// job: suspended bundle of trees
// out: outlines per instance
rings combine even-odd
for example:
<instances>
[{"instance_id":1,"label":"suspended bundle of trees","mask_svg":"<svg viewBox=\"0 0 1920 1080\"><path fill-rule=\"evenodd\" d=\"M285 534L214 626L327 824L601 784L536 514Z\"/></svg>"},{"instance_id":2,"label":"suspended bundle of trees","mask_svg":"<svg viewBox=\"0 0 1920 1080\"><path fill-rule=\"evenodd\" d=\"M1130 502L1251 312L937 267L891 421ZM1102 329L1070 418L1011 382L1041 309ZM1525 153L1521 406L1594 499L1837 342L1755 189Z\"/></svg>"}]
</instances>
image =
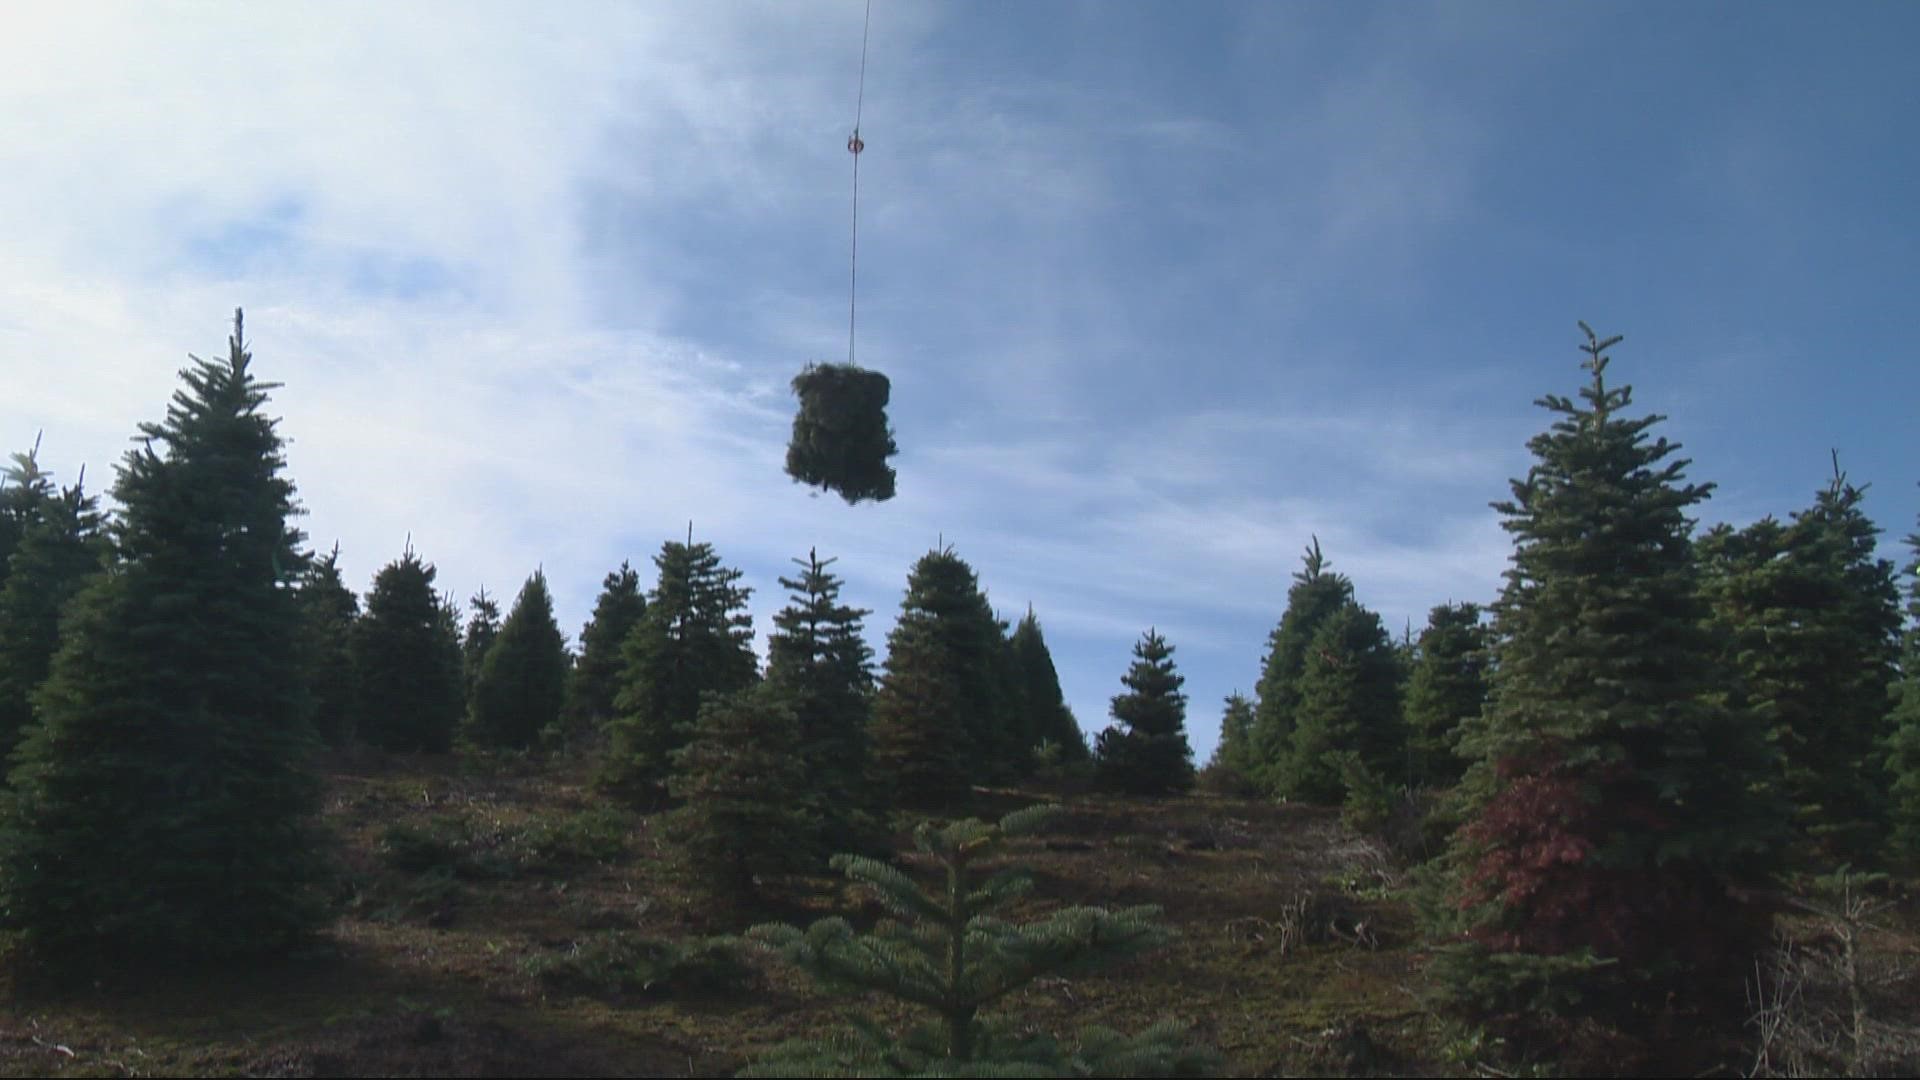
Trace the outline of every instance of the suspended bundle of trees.
<instances>
[{"instance_id":1,"label":"suspended bundle of trees","mask_svg":"<svg viewBox=\"0 0 1920 1080\"><path fill-rule=\"evenodd\" d=\"M849 364L810 364L790 384L800 400L787 453L786 472L799 482L836 492L851 505L865 500L884 501L894 497L896 473L886 460L898 452L885 410L890 398L890 380L884 374Z\"/></svg>"}]
</instances>

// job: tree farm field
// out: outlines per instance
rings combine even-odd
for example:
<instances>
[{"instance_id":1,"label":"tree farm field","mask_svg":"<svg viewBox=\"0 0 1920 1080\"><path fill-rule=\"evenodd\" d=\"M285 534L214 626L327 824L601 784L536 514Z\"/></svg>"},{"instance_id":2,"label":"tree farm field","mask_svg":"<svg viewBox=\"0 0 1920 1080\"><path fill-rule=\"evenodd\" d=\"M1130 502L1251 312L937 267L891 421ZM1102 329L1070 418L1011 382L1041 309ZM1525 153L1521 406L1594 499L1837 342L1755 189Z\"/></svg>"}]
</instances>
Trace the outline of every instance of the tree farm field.
<instances>
[{"instance_id":1,"label":"tree farm field","mask_svg":"<svg viewBox=\"0 0 1920 1080\"><path fill-rule=\"evenodd\" d=\"M764 911L719 911L701 897L654 816L614 809L588 789L586 766L503 757L363 755L331 760L324 816L343 871L338 919L309 952L266 968L189 970L74 988L15 986L0 1029L0 1071L8 1075L729 1075L782 1040L839 1026L850 1007L904 1027L904 1007L829 995L752 945L701 953L697 944L765 920L804 923L833 912L869 926L879 913L836 877L769 882ZM1070 904L1161 906L1171 945L1075 978L1041 979L1001 1005L1022 1024L1059 1032L1097 1023L1133 1031L1164 1017L1184 1021L1222 1053L1231 1074L1451 1071L1448 1029L1420 1004L1422 962L1402 871L1379 846L1344 829L1337 811L1201 795L1150 800L1029 790L975 791L981 817L1048 800L1065 808L1044 833L1015 842L1007 857L1036 876L1021 915Z\"/></svg>"}]
</instances>

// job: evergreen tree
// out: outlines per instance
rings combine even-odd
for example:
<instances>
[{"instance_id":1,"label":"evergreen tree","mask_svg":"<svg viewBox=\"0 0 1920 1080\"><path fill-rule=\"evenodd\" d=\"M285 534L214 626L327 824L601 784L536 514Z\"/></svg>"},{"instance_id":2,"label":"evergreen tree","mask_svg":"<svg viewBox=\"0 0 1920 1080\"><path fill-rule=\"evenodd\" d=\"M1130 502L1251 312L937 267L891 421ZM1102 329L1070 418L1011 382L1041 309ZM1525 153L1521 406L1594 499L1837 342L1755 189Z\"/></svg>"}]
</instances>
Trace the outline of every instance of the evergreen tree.
<instances>
[{"instance_id":1,"label":"evergreen tree","mask_svg":"<svg viewBox=\"0 0 1920 1080\"><path fill-rule=\"evenodd\" d=\"M1129 691L1112 699L1111 714L1116 722L1100 733L1095 758L1095 781L1105 790L1141 795L1175 794L1190 790L1194 781L1192 754L1184 729L1186 696L1180 690L1185 678L1176 673L1171 655L1175 649L1151 628L1133 648L1134 661L1122 681Z\"/></svg>"},{"instance_id":2,"label":"evergreen tree","mask_svg":"<svg viewBox=\"0 0 1920 1080\"><path fill-rule=\"evenodd\" d=\"M1398 777L1405 772L1406 743L1401 729L1398 654L1378 616L1351 601L1325 621L1312 639L1297 690L1295 724L1287 754L1278 773L1281 793L1289 798L1322 803L1336 802L1347 794L1342 763L1350 754L1375 777Z\"/></svg>"},{"instance_id":3,"label":"evergreen tree","mask_svg":"<svg viewBox=\"0 0 1920 1080\"><path fill-rule=\"evenodd\" d=\"M1219 740L1208 766L1230 769L1244 777L1250 777L1253 763L1251 739L1256 714L1253 702L1237 691L1224 700Z\"/></svg>"},{"instance_id":4,"label":"evergreen tree","mask_svg":"<svg viewBox=\"0 0 1920 1080\"><path fill-rule=\"evenodd\" d=\"M672 753L673 774L668 782L669 793L682 804L668 818L669 835L679 844L710 895L726 903L747 904L759 895L758 879L765 875L802 871L819 865L812 845L819 832L819 801L807 772L824 762L804 754L800 728L782 693L767 683L725 694L706 694L688 742Z\"/></svg>"},{"instance_id":5,"label":"evergreen tree","mask_svg":"<svg viewBox=\"0 0 1920 1080\"><path fill-rule=\"evenodd\" d=\"M471 699L468 735L476 745L523 750L535 747L543 731L559 721L569 661L564 639L556 623L550 595L543 572L536 570L519 592L513 608L482 661Z\"/></svg>"},{"instance_id":6,"label":"evergreen tree","mask_svg":"<svg viewBox=\"0 0 1920 1080\"><path fill-rule=\"evenodd\" d=\"M788 605L774 616L775 631L770 635L767 679L797 720L798 756L810 766L810 788L820 811L820 836L826 853L864 848L876 827L870 813L879 808L872 796L870 727L873 686L872 653L862 636L863 618L869 612L839 603L840 580L826 569L834 560L822 560L810 549L808 560L792 560L804 570L800 577L778 579L792 594Z\"/></svg>"},{"instance_id":7,"label":"evergreen tree","mask_svg":"<svg viewBox=\"0 0 1920 1080\"><path fill-rule=\"evenodd\" d=\"M976 770L954 673L958 665L928 616L908 611L899 618L889 636L888 654L873 704L872 741L876 775L884 780L891 803L901 806L928 808L952 805L968 796Z\"/></svg>"},{"instance_id":8,"label":"evergreen tree","mask_svg":"<svg viewBox=\"0 0 1920 1080\"><path fill-rule=\"evenodd\" d=\"M355 736L355 719L359 702L358 679L353 663L352 637L359 610L358 599L344 583L338 565L338 545L324 558L312 560L295 593L302 629L299 651L302 675L314 730L326 745L338 748L348 745Z\"/></svg>"},{"instance_id":9,"label":"evergreen tree","mask_svg":"<svg viewBox=\"0 0 1920 1080\"><path fill-rule=\"evenodd\" d=\"M740 1074L747 1076L1206 1076L1218 1073L1219 1055L1186 1041L1184 1027L1162 1022L1131 1038L1106 1029L1087 1029L1072 1046L1048 1036L1017 1032L1009 1022L983 1017L984 1010L1040 977L1081 971L1159 946L1168 936L1154 923L1159 909L1145 905L1110 911L1100 907L1068 907L1028 922L1013 922L1001 913L1032 888L1030 873L1005 867L981 881L981 868L1007 840L1034 832L1056 808L1037 807L1009 815L993 826L972 818L939 828L929 821L913 835L920 857L943 873L943 886L929 889L888 864L861 856L837 855L833 864L882 904L890 916L869 933L857 934L843 918L822 919L804 931L788 925L761 925L748 933L830 988L876 992L934 1013L937 1019L895 1038L870 1021L842 1036L792 1041Z\"/></svg>"},{"instance_id":10,"label":"evergreen tree","mask_svg":"<svg viewBox=\"0 0 1920 1080\"><path fill-rule=\"evenodd\" d=\"M1895 688L1888 744L1887 770L1891 777L1892 848L1896 858L1911 868L1920 868L1920 529L1906 538L1914 560L1907 566L1908 584L1907 623L1901 664L1902 676Z\"/></svg>"},{"instance_id":11,"label":"evergreen tree","mask_svg":"<svg viewBox=\"0 0 1920 1080\"><path fill-rule=\"evenodd\" d=\"M751 590L738 584L742 571L723 567L711 543L667 542L654 560L660 574L645 613L623 646L624 669L610 730L612 743L598 779L639 802L651 802L662 793L671 767L671 754L687 742L705 692L725 694L751 686L757 677L757 659L752 648L751 616L746 607Z\"/></svg>"},{"instance_id":12,"label":"evergreen tree","mask_svg":"<svg viewBox=\"0 0 1920 1080\"><path fill-rule=\"evenodd\" d=\"M638 573L624 560L619 569L607 575L590 621L582 628L580 655L568 683L562 723L570 737L582 737L600 731L614 713L614 701L623 667L621 648L646 611L646 600L640 589Z\"/></svg>"},{"instance_id":13,"label":"evergreen tree","mask_svg":"<svg viewBox=\"0 0 1920 1080\"><path fill-rule=\"evenodd\" d=\"M898 738L881 752L893 764L932 779L946 771L948 763L929 761L921 765L905 760L912 744L941 756L957 753L961 772L937 785L950 792L963 791L970 783L1008 781L1031 770L1033 738L1023 729L1015 703L1014 673L1006 645L1004 627L994 615L971 567L945 546L926 553L911 570L899 620L889 639L889 654L876 703L884 738ZM933 704L922 697L937 684L954 696L951 706L913 717L903 707L909 698L922 710ZM949 734L913 733L913 729L958 721L959 729ZM924 791L912 795L921 805L933 805L936 796ZM902 643L908 647L905 655L893 655Z\"/></svg>"},{"instance_id":14,"label":"evergreen tree","mask_svg":"<svg viewBox=\"0 0 1920 1080\"><path fill-rule=\"evenodd\" d=\"M23 452L11 454L12 464L0 470L0 585L4 583L10 572L10 561L26 532L40 516L42 509L55 495L55 488L50 475L41 468L38 459L40 441L37 435L33 448Z\"/></svg>"},{"instance_id":15,"label":"evergreen tree","mask_svg":"<svg viewBox=\"0 0 1920 1080\"><path fill-rule=\"evenodd\" d=\"M1836 462L1834 479L1810 507L1784 525L1769 518L1737 532L1722 525L1700 543L1708 592L1737 687L1731 705L1749 712L1778 753L1780 793L1796 808L1796 824L1818 866L1867 862L1878 855L1886 832L1884 744L1899 646L1899 598L1892 562L1873 558L1877 529L1859 508L1864 491L1847 483Z\"/></svg>"},{"instance_id":16,"label":"evergreen tree","mask_svg":"<svg viewBox=\"0 0 1920 1080\"><path fill-rule=\"evenodd\" d=\"M1711 487L1684 482L1685 460L1668 460L1678 446L1646 435L1662 416L1624 417L1631 389L1606 383L1607 347L1589 332L1582 403L1551 394L1538 401L1560 418L1528 444L1536 461L1509 501L1494 504L1516 541L1505 588L1494 607L1496 647L1489 707L1464 748L1473 760L1464 782L1466 820L1448 852L1457 941L1443 949L1436 971L1455 998L1482 1008L1522 1006L1615 1016L1642 1006L1723 1004L1764 938L1764 923L1735 897L1768 875L1779 837L1779 810L1755 792L1774 765L1758 733L1713 700L1717 666L1698 587L1687 509L1708 497Z\"/></svg>"},{"instance_id":17,"label":"evergreen tree","mask_svg":"<svg viewBox=\"0 0 1920 1080\"><path fill-rule=\"evenodd\" d=\"M59 621L62 610L90 578L101 571L109 551L95 497L84 494L84 471L78 483L42 500L19 539L0 590L0 758L9 755L33 717L32 696L46 678L59 643Z\"/></svg>"},{"instance_id":18,"label":"evergreen tree","mask_svg":"<svg viewBox=\"0 0 1920 1080\"><path fill-rule=\"evenodd\" d=\"M351 652L359 683L359 737L374 747L391 751L448 752L464 709L463 664L456 613L450 601L437 595L433 587L437 571L414 553L409 544L402 557L379 571L366 598L366 614L355 623Z\"/></svg>"},{"instance_id":19,"label":"evergreen tree","mask_svg":"<svg viewBox=\"0 0 1920 1080\"><path fill-rule=\"evenodd\" d=\"M1464 725L1481 715L1487 697L1489 632L1482 623L1480 606L1470 603L1437 605L1430 610L1428 626L1422 633L1408 683L1405 705L1405 722L1409 747L1409 781L1416 785L1450 786L1458 781L1466 765L1455 750Z\"/></svg>"},{"instance_id":20,"label":"evergreen tree","mask_svg":"<svg viewBox=\"0 0 1920 1080\"><path fill-rule=\"evenodd\" d=\"M482 586L469 602L471 612L464 632L461 637L463 692L470 709L482 667L501 630L501 617L498 605Z\"/></svg>"},{"instance_id":21,"label":"evergreen tree","mask_svg":"<svg viewBox=\"0 0 1920 1080\"><path fill-rule=\"evenodd\" d=\"M1060 765L1078 765L1089 760L1090 754L1085 737L1064 698L1057 672L1036 616L1030 606L1028 613L1015 627L1009 646L1017 691L1016 704L1022 716L1014 725L1017 729L1028 734L1034 745L1055 748L1048 752Z\"/></svg>"},{"instance_id":22,"label":"evergreen tree","mask_svg":"<svg viewBox=\"0 0 1920 1080\"><path fill-rule=\"evenodd\" d=\"M192 360L162 422L140 425L144 444L125 457L113 493L123 509L115 529L121 561L82 590L67 609L60 648L36 700L39 718L14 758L13 794L0 825L0 909L29 955L70 975L110 966L279 952L318 927L325 911L319 888L327 874L315 828L321 786L310 765L311 730L303 715L296 650L299 623L290 586L305 563L277 422L261 412L274 385L254 378L237 311L227 361Z\"/></svg>"},{"instance_id":23,"label":"evergreen tree","mask_svg":"<svg viewBox=\"0 0 1920 1080\"><path fill-rule=\"evenodd\" d=\"M1257 687L1256 718L1252 733L1253 776L1271 790L1279 791L1299 706L1299 681L1304 672L1310 644L1320 625L1354 598L1352 581L1328 569L1330 562L1322 553L1316 536L1305 552L1303 571L1295 574L1288 595L1287 608L1271 636Z\"/></svg>"}]
</instances>

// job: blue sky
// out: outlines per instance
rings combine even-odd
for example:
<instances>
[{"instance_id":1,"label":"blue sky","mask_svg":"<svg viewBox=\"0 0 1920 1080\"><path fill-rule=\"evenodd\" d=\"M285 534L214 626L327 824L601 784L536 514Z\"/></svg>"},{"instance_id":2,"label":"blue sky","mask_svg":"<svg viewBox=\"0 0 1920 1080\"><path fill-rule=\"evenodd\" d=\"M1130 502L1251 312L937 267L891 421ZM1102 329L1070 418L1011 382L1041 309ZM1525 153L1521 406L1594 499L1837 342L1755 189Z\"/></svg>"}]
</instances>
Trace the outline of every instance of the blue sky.
<instances>
[{"instance_id":1,"label":"blue sky","mask_svg":"<svg viewBox=\"0 0 1920 1080\"><path fill-rule=\"evenodd\" d=\"M1310 536L1396 630L1442 600L1491 600L1510 549L1492 510L1547 418L1531 401L1579 385L1576 318L1625 337L1614 366L1717 490L1702 523L1781 515L1808 504L1836 449L1890 539L1912 531L1920 502L1910 308L1920 273L1920 9L1908 4L1200 4L876 1L863 120L860 359L893 377L900 497L878 507L810 496L781 473L795 371L845 354L848 155L863 12L857 0L805 4L44 5L12 14L0 51L0 443L23 448L44 428L47 463L103 479L138 421L158 417L187 353L219 354L232 307L245 305L259 372L272 380L314 546L334 543L357 589L411 537L450 591L507 596L543 565L574 637L607 570L693 528L747 575L762 643L792 555L835 555L880 650L911 563L944 537L1010 618L1035 606L1082 726L1098 729L1139 632L1156 625L1178 649L1199 757L1212 750L1222 696L1248 689Z\"/></svg>"}]
</instances>

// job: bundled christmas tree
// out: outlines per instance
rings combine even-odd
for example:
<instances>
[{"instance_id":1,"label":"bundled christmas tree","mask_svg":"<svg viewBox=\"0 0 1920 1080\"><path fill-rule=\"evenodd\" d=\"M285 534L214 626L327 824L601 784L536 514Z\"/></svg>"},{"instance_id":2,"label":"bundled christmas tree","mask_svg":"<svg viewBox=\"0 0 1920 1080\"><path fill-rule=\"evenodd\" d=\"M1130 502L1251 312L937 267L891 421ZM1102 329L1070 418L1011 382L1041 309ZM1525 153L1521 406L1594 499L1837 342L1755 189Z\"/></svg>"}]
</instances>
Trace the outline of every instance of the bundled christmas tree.
<instances>
[{"instance_id":1,"label":"bundled christmas tree","mask_svg":"<svg viewBox=\"0 0 1920 1080\"><path fill-rule=\"evenodd\" d=\"M741 1076L1204 1076L1217 1074L1218 1055L1186 1041L1184 1026L1165 1022L1132 1037L1103 1029L1084 1030L1075 1042L1015 1032L1013 1023L983 1015L990 1006L1040 977L1081 971L1158 946L1168 937L1154 922L1159 910L1151 905L1125 908L1069 907L1028 922L1010 922L999 913L1030 890L1033 879L1021 869L1002 866L982 880L982 871L1008 838L1032 834L1057 808L1036 806L988 824L972 818L942 827L926 822L913 836L921 858L941 872L942 883L930 889L883 861L840 855L833 864L877 899L891 915L868 934L856 933L843 918L820 919L808 929L766 924L748 932L830 988L855 992L876 991L936 1014L933 1021L896 1036L865 1020L849 1033L785 1044Z\"/></svg>"},{"instance_id":2,"label":"bundled christmas tree","mask_svg":"<svg viewBox=\"0 0 1920 1080\"><path fill-rule=\"evenodd\" d=\"M890 380L883 374L848 364L811 364L791 381L801 406L794 420L785 469L797 481L839 493L850 505L865 500L885 501L894 497L896 474L886 459L898 453L885 411L890 397Z\"/></svg>"}]
</instances>

